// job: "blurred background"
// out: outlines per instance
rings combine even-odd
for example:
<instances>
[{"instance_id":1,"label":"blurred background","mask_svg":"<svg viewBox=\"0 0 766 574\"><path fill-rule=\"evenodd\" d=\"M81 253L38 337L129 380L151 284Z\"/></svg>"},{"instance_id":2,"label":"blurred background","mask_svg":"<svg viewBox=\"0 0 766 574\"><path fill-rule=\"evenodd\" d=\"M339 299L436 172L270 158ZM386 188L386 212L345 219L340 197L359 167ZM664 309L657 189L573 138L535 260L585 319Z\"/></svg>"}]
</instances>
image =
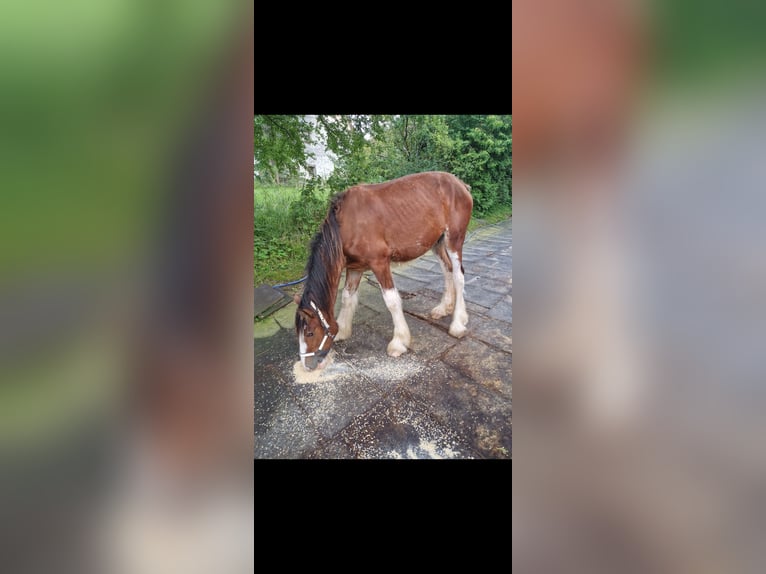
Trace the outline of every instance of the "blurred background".
<instances>
[{"instance_id":1,"label":"blurred background","mask_svg":"<svg viewBox=\"0 0 766 574\"><path fill-rule=\"evenodd\" d=\"M0 503L0 552L8 572L239 572L253 569L252 442L251 249L251 183L253 71L252 4L235 0L147 2L76 0L64 3L6 2L0 22Z\"/></svg>"},{"instance_id":2,"label":"blurred background","mask_svg":"<svg viewBox=\"0 0 766 574\"><path fill-rule=\"evenodd\" d=\"M766 67L765 4L744 1L518 0L513 3L512 42L513 103L515 123L516 258L514 419L513 566L523 572L760 572L765 567L766 553L761 540L766 514L761 507L766 479L766 455L762 439L766 430L766 305L766 227L762 223L766 197Z\"/></svg>"}]
</instances>

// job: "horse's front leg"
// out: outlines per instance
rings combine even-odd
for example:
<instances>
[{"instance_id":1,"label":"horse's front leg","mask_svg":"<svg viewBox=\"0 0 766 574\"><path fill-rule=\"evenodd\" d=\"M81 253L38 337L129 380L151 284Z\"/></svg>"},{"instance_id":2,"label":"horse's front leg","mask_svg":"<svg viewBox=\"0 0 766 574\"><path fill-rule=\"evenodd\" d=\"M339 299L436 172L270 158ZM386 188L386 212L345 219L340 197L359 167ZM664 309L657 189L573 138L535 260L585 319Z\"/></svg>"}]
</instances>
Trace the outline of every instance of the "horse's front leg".
<instances>
[{"instance_id":1,"label":"horse's front leg","mask_svg":"<svg viewBox=\"0 0 766 574\"><path fill-rule=\"evenodd\" d=\"M394 332L393 337L387 347L387 354L393 357L397 357L406 352L411 342L411 335L403 313L402 302L397 290L394 285L390 269L389 261L387 259L371 265L373 271L380 285L384 301L392 316L394 327Z\"/></svg>"},{"instance_id":2,"label":"horse's front leg","mask_svg":"<svg viewBox=\"0 0 766 574\"><path fill-rule=\"evenodd\" d=\"M345 286L342 293L342 304L340 312L337 319L339 329L335 339L337 341L348 339L351 335L353 318L358 302L358 288L362 275L362 271L348 270L347 268Z\"/></svg>"}]
</instances>

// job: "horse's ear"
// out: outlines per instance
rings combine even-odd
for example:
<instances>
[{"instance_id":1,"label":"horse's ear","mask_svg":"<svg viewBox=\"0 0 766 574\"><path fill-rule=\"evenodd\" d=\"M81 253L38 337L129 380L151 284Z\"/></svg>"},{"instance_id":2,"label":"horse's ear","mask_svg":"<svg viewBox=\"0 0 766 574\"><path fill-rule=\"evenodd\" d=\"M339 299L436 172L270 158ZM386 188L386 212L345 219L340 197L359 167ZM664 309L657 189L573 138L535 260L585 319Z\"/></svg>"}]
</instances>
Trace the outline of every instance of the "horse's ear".
<instances>
[{"instance_id":1,"label":"horse's ear","mask_svg":"<svg viewBox=\"0 0 766 574\"><path fill-rule=\"evenodd\" d=\"M308 321L314 317L314 315L312 311L303 307L299 307L298 309L298 313L302 315L304 319Z\"/></svg>"},{"instance_id":2,"label":"horse's ear","mask_svg":"<svg viewBox=\"0 0 766 574\"><path fill-rule=\"evenodd\" d=\"M296 305L300 305L301 298L298 294L294 294L293 299Z\"/></svg>"}]
</instances>

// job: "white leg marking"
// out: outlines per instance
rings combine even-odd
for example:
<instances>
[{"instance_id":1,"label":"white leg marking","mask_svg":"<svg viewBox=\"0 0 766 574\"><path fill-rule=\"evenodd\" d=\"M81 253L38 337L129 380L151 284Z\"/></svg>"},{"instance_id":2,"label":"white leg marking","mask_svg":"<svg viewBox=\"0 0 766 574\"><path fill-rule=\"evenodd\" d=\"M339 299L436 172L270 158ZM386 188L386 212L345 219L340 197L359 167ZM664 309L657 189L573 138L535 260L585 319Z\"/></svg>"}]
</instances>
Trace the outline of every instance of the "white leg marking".
<instances>
[{"instance_id":1,"label":"white leg marking","mask_svg":"<svg viewBox=\"0 0 766 574\"><path fill-rule=\"evenodd\" d=\"M397 290L394 288L388 290L382 289L383 297L387 307L391 313L394 325L394 331L393 338L387 347L387 351L390 356L396 357L406 352L411 341L411 337L409 329L404 317L401 300Z\"/></svg>"},{"instance_id":2,"label":"white leg marking","mask_svg":"<svg viewBox=\"0 0 766 574\"><path fill-rule=\"evenodd\" d=\"M337 341L348 339L351 335L352 331L352 322L358 302L358 292L355 290L352 294L347 286L342 292L342 306L337 321L339 329L335 339Z\"/></svg>"},{"instance_id":3,"label":"white leg marking","mask_svg":"<svg viewBox=\"0 0 766 574\"><path fill-rule=\"evenodd\" d=\"M299 334L299 349L301 354L306 353L307 346L305 342L303 333L302 330ZM305 362L305 357L301 356L301 363L304 369L307 370Z\"/></svg>"},{"instance_id":4,"label":"white leg marking","mask_svg":"<svg viewBox=\"0 0 766 574\"><path fill-rule=\"evenodd\" d=\"M455 290L453 276L441 258L438 259L444 274L445 282L444 292L440 304L431 310L430 314L433 319L439 319L453 312L454 308L455 294Z\"/></svg>"},{"instance_id":5,"label":"white leg marking","mask_svg":"<svg viewBox=\"0 0 766 574\"><path fill-rule=\"evenodd\" d=\"M463 291L464 291L464 276L460 267L460 262L456 252L447 250L452 263L453 269L453 278L455 290L455 305L452 322L449 330L449 334L459 339L465 335L468 318L467 312L465 306Z\"/></svg>"}]
</instances>

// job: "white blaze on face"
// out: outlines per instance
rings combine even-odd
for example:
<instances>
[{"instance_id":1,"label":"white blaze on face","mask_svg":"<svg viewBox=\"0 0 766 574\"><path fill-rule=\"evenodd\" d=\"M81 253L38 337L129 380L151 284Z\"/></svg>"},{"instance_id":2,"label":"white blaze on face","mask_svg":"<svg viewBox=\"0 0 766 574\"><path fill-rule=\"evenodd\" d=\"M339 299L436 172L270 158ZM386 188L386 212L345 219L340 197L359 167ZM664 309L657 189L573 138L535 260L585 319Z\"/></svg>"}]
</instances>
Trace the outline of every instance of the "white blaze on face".
<instances>
[{"instance_id":1,"label":"white blaze on face","mask_svg":"<svg viewBox=\"0 0 766 574\"><path fill-rule=\"evenodd\" d=\"M299 352L302 354L306 353L307 346L304 338L303 329L299 333ZM304 368L306 368L305 361L305 357L301 356L301 363Z\"/></svg>"}]
</instances>

